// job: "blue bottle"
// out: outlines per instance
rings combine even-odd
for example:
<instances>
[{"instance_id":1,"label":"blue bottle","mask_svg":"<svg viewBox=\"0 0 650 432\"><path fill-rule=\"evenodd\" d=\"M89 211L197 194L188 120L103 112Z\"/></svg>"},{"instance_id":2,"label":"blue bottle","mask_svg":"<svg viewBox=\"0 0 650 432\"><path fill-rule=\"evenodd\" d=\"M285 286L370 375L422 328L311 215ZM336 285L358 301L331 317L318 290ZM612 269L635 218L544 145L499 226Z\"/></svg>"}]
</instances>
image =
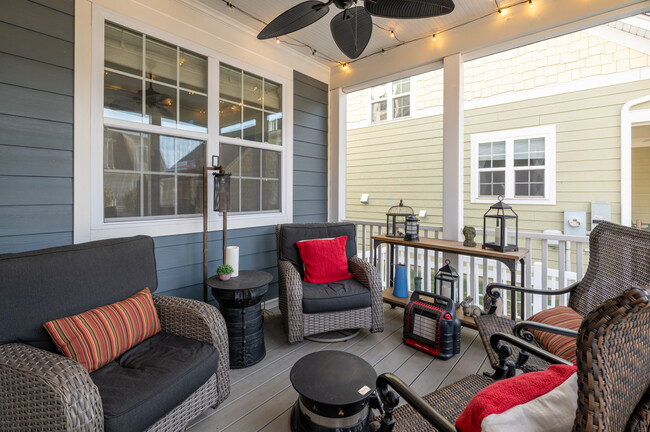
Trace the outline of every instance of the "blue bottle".
<instances>
[{"instance_id":1,"label":"blue bottle","mask_svg":"<svg viewBox=\"0 0 650 432\"><path fill-rule=\"evenodd\" d=\"M408 291L407 276L407 269L405 265L396 265L395 269L395 273L393 294L395 297L402 298L407 298L409 295Z\"/></svg>"}]
</instances>

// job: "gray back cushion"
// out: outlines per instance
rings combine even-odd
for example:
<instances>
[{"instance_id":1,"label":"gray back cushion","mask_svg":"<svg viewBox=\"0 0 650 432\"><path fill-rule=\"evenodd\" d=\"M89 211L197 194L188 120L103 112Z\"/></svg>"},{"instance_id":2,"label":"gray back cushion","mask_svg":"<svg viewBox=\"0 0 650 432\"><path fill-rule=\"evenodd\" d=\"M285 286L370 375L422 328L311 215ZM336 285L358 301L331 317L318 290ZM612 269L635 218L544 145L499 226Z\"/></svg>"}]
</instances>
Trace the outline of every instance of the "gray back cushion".
<instances>
[{"instance_id":1,"label":"gray back cushion","mask_svg":"<svg viewBox=\"0 0 650 432\"><path fill-rule=\"evenodd\" d=\"M296 242L302 240L306 240L326 238L334 238L344 236L348 237L346 244L346 255L348 259L356 255L357 251L356 238L356 226L351 223L309 223L305 224L287 224L281 225L278 241L278 255L280 259L290 261L298 270L303 277L303 264Z\"/></svg>"},{"instance_id":2,"label":"gray back cushion","mask_svg":"<svg viewBox=\"0 0 650 432\"><path fill-rule=\"evenodd\" d=\"M145 236L112 239L14 254L0 255L0 331L0 345L12 342L20 342L51 351L57 351L42 324L47 321L76 314L94 308L122 300L147 287L153 292L157 287L157 278L153 239Z\"/></svg>"}]
</instances>

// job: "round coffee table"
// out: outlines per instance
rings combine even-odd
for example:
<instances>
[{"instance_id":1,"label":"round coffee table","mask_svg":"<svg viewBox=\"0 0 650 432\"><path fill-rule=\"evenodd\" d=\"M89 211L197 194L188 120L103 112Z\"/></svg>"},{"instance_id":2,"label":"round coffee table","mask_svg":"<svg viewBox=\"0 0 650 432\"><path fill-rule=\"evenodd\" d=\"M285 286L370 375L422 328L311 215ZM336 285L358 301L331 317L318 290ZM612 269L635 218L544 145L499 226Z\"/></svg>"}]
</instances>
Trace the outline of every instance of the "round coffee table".
<instances>
[{"instance_id":1,"label":"round coffee table","mask_svg":"<svg viewBox=\"0 0 650 432\"><path fill-rule=\"evenodd\" d=\"M238 369L254 365L263 359L266 354L265 350L263 328L263 318L261 312L261 299L268 290L268 285L272 279L272 275L263 271L254 271L244 270L239 272L238 276L225 281L220 280L216 275L208 278L207 283L211 288L212 293L219 303L219 308L225 320L228 332L230 365L230 369Z\"/></svg>"},{"instance_id":2,"label":"round coffee table","mask_svg":"<svg viewBox=\"0 0 650 432\"><path fill-rule=\"evenodd\" d=\"M369 399L375 388L377 375L373 367L367 362L359 357L349 353L340 351L319 351L305 356L296 362L290 372L291 383L300 396L294 406L291 417L291 431L296 432L356 432L367 431L370 418Z\"/></svg>"}]
</instances>

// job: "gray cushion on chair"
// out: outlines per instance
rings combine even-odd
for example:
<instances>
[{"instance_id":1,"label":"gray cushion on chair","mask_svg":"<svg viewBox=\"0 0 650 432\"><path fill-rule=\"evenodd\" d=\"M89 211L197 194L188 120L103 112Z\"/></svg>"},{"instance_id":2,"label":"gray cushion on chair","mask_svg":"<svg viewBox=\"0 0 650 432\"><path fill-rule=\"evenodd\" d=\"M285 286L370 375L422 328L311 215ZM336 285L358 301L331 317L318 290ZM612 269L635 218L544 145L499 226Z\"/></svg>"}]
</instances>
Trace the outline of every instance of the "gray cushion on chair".
<instances>
[{"instance_id":1,"label":"gray cushion on chair","mask_svg":"<svg viewBox=\"0 0 650 432\"><path fill-rule=\"evenodd\" d=\"M291 261L304 279L303 262L296 244L298 241L325 238L334 238L342 236L347 236L346 251L346 255L348 259L356 255L357 251L356 238L356 226L351 223L314 223L312 224L286 224L281 227L279 242L279 259L284 260Z\"/></svg>"},{"instance_id":2,"label":"gray cushion on chair","mask_svg":"<svg viewBox=\"0 0 650 432\"><path fill-rule=\"evenodd\" d=\"M370 290L354 279L351 279L323 284L318 284L302 282L303 290L303 313L317 313L332 312L366 308L371 306L371 301Z\"/></svg>"},{"instance_id":3,"label":"gray cushion on chair","mask_svg":"<svg viewBox=\"0 0 650 432\"><path fill-rule=\"evenodd\" d=\"M214 346L165 332L160 332L131 349L115 360L90 375L93 381L97 385L102 401L105 423L105 431L123 432L143 430L154 423L182 402L207 381L217 371L219 356Z\"/></svg>"}]
</instances>

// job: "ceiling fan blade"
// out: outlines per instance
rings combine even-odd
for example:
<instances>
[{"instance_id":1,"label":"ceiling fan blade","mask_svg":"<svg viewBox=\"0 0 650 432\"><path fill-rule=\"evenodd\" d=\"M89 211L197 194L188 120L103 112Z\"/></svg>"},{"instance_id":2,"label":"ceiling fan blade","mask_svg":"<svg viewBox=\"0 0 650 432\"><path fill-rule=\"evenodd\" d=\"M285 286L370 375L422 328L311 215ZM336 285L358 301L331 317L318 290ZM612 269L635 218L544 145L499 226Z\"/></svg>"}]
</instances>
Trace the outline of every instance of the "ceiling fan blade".
<instances>
[{"instance_id":1,"label":"ceiling fan blade","mask_svg":"<svg viewBox=\"0 0 650 432\"><path fill-rule=\"evenodd\" d=\"M353 59L359 57L366 47L371 37L373 28L371 16L363 7L354 7L337 14L331 21L330 26L333 38L340 50L347 56Z\"/></svg>"},{"instance_id":2,"label":"ceiling fan blade","mask_svg":"<svg viewBox=\"0 0 650 432\"><path fill-rule=\"evenodd\" d=\"M452 0L364 0L365 9L372 15L389 18L425 18L438 16L447 14L453 11L455 6Z\"/></svg>"},{"instance_id":3,"label":"ceiling fan blade","mask_svg":"<svg viewBox=\"0 0 650 432\"><path fill-rule=\"evenodd\" d=\"M257 36L258 39L268 39L291 33L307 26L315 22L329 12L329 8L328 4L317 1L305 1L287 10L278 16L267 25Z\"/></svg>"}]
</instances>

